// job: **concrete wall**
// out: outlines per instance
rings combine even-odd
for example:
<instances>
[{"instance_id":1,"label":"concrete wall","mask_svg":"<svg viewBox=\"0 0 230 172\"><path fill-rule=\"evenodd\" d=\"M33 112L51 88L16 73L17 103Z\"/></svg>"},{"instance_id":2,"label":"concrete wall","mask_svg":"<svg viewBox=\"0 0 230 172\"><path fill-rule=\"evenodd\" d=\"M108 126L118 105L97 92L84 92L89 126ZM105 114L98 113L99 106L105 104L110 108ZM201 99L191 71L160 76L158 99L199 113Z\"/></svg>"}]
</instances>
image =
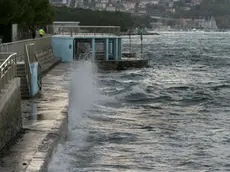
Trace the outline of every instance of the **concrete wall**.
<instances>
[{"instance_id":1,"label":"concrete wall","mask_svg":"<svg viewBox=\"0 0 230 172\"><path fill-rule=\"evenodd\" d=\"M24 59L24 50L25 44L35 43L34 50L36 51L40 51L38 50L44 49L51 46L51 37L43 37L45 38L30 39L19 41L12 42L3 44L0 45L0 52L14 52L18 53L18 59L22 58L23 61Z\"/></svg>"},{"instance_id":2,"label":"concrete wall","mask_svg":"<svg viewBox=\"0 0 230 172\"><path fill-rule=\"evenodd\" d=\"M73 61L73 56L74 58L73 51L73 38L71 37L52 36L51 41L54 53L54 57L55 56L60 58L62 62L69 62Z\"/></svg>"},{"instance_id":3,"label":"concrete wall","mask_svg":"<svg viewBox=\"0 0 230 172\"><path fill-rule=\"evenodd\" d=\"M0 98L0 149L2 149L11 139L15 137L22 127L21 107L21 103L20 86L20 80L19 78L15 78L4 91Z\"/></svg>"},{"instance_id":4,"label":"concrete wall","mask_svg":"<svg viewBox=\"0 0 230 172\"><path fill-rule=\"evenodd\" d=\"M31 91L29 94L29 89L27 92L26 90L28 86L28 82L24 83L23 81L22 84L22 95L24 95L24 90L26 95L21 97L26 98L32 96L33 96L38 92L38 88L37 79L35 79L37 75L38 69L38 65L32 64L35 62L36 64L37 60L43 64L41 64L42 68L42 72L47 71L56 64L59 60L58 58L54 57L51 44L51 37L43 37L45 38L31 39L25 40L12 42L3 44L0 45L0 64L3 58L4 59L7 53L10 54L13 52L17 52L17 61L24 61L26 56L25 53L25 45L32 44L34 45L30 46L29 46L28 50L30 62L31 66L33 70L32 77L30 83L31 81ZM20 75L20 79L24 80L26 74L24 69L24 76ZM36 55L41 54L37 59L34 56L35 53Z\"/></svg>"}]
</instances>

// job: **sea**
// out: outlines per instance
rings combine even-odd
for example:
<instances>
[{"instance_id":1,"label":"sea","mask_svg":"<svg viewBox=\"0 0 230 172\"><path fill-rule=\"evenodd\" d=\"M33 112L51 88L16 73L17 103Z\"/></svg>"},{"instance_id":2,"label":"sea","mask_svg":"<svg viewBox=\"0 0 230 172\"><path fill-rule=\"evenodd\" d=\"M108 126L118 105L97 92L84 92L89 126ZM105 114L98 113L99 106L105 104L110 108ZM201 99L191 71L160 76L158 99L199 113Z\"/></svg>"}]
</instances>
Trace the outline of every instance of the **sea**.
<instances>
[{"instance_id":1,"label":"sea","mask_svg":"<svg viewBox=\"0 0 230 172\"><path fill-rule=\"evenodd\" d=\"M146 68L120 71L98 71L93 63L88 61L82 61L74 62L65 82L69 83L69 88L68 124L69 130L67 140L59 144L48 167L48 172L225 172L230 171L230 33L218 32L161 32L160 35L148 36L143 36L143 51L150 59L150 67ZM124 36L124 51L131 50L138 53L141 51L141 41L139 36L134 36L130 39Z\"/></svg>"}]
</instances>

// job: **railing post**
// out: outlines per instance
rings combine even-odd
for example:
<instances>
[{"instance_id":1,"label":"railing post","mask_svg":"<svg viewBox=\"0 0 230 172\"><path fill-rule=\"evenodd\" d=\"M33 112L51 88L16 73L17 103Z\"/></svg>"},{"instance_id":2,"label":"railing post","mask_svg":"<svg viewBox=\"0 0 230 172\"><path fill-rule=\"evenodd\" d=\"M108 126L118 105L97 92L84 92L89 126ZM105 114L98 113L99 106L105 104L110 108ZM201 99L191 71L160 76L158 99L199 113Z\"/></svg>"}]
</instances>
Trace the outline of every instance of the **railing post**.
<instances>
[{"instance_id":1,"label":"railing post","mask_svg":"<svg viewBox=\"0 0 230 172\"><path fill-rule=\"evenodd\" d=\"M71 27L70 29L70 33L71 37L73 36L73 32Z\"/></svg>"}]
</instances>

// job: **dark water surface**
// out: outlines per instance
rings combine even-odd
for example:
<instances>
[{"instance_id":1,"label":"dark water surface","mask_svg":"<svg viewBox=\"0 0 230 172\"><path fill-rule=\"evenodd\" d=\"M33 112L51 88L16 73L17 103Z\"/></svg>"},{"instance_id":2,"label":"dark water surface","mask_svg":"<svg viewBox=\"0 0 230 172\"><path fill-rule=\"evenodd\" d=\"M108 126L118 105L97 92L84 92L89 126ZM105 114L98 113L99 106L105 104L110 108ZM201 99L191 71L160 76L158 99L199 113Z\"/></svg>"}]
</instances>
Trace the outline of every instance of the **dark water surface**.
<instances>
[{"instance_id":1,"label":"dark water surface","mask_svg":"<svg viewBox=\"0 0 230 172\"><path fill-rule=\"evenodd\" d=\"M70 136L64 145L60 145L49 167L49 172L67 171L76 172L131 172L162 171L166 172L189 171L210 172L219 171L223 172L230 171L230 33L163 33L159 36L144 37L144 50L152 59L150 68L117 72L95 74L98 85L96 88L85 71L79 73L74 77L82 79L76 82L76 87L72 90L78 90L76 94L78 98L71 100L69 113L70 119ZM132 48L140 52L139 36L131 40L137 44ZM99 93L95 93L95 89L99 90Z\"/></svg>"}]
</instances>

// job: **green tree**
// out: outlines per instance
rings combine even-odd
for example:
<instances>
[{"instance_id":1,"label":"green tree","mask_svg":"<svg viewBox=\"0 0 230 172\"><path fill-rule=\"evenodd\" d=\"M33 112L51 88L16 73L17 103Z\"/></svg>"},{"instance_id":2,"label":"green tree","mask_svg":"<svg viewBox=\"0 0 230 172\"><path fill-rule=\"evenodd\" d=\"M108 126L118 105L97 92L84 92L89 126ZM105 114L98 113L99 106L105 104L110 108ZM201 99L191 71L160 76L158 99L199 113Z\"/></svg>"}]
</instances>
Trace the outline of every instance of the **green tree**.
<instances>
[{"instance_id":1,"label":"green tree","mask_svg":"<svg viewBox=\"0 0 230 172\"><path fill-rule=\"evenodd\" d=\"M18 23L23 25L29 27L37 25L44 25L52 23L55 14L52 6L50 5L49 0L0 0L0 24Z\"/></svg>"},{"instance_id":2,"label":"green tree","mask_svg":"<svg viewBox=\"0 0 230 172\"><path fill-rule=\"evenodd\" d=\"M37 5L34 6L34 12L35 10L34 17L32 23L32 25L44 25L52 23L54 19L55 13L53 8L49 2L49 0L31 0L35 2L33 3Z\"/></svg>"},{"instance_id":3,"label":"green tree","mask_svg":"<svg viewBox=\"0 0 230 172\"><path fill-rule=\"evenodd\" d=\"M13 1L15 0L0 0L0 24L7 24L14 19L14 18L16 14L17 13L15 13L18 7L17 0Z\"/></svg>"}]
</instances>

